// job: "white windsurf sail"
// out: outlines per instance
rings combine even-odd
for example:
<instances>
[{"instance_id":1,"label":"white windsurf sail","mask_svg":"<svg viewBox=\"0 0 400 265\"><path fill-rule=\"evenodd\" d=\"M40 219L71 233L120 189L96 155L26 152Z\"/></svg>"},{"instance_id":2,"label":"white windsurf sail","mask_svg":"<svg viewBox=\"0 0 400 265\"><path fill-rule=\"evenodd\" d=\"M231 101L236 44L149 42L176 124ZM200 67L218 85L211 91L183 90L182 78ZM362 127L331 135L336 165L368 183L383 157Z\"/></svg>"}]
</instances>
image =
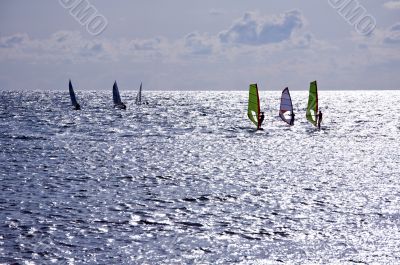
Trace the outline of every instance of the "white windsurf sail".
<instances>
[{"instance_id":1,"label":"white windsurf sail","mask_svg":"<svg viewBox=\"0 0 400 265\"><path fill-rule=\"evenodd\" d=\"M282 92L281 99L279 114L282 120L291 125L293 125L294 119L293 107L291 98L288 87L287 89L286 87ZM289 113L287 112L291 113L289 115L285 115L285 113Z\"/></svg>"}]
</instances>

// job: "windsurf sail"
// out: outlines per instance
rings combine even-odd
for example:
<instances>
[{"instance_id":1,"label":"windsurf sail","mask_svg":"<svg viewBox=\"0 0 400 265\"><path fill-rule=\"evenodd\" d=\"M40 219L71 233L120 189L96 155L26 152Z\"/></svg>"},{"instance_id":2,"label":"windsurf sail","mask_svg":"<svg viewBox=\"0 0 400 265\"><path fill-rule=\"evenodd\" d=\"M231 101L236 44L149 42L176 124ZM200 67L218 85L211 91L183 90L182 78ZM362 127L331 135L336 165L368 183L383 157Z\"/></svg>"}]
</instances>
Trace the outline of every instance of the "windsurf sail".
<instances>
[{"instance_id":1,"label":"windsurf sail","mask_svg":"<svg viewBox=\"0 0 400 265\"><path fill-rule=\"evenodd\" d=\"M113 86L113 99L114 105L121 105L123 104L120 96L119 90L117 84L116 80Z\"/></svg>"},{"instance_id":2,"label":"windsurf sail","mask_svg":"<svg viewBox=\"0 0 400 265\"><path fill-rule=\"evenodd\" d=\"M139 105L142 103L142 84L141 82L140 86L136 99L135 103Z\"/></svg>"},{"instance_id":3,"label":"windsurf sail","mask_svg":"<svg viewBox=\"0 0 400 265\"><path fill-rule=\"evenodd\" d=\"M290 115L293 115L293 107L291 98L288 87L287 89L286 87L282 92L281 99L279 115L280 116L282 120L291 125L292 116L287 117L287 116L283 115L287 112L290 112Z\"/></svg>"},{"instance_id":4,"label":"windsurf sail","mask_svg":"<svg viewBox=\"0 0 400 265\"><path fill-rule=\"evenodd\" d=\"M315 126L317 126L318 103L318 98L317 81L314 81L310 83L309 97L308 102L306 113L306 116L307 120Z\"/></svg>"},{"instance_id":5,"label":"windsurf sail","mask_svg":"<svg viewBox=\"0 0 400 265\"><path fill-rule=\"evenodd\" d=\"M251 84L249 88L248 110L248 117L258 128L258 124L260 112L260 103L258 89L257 84Z\"/></svg>"},{"instance_id":6,"label":"windsurf sail","mask_svg":"<svg viewBox=\"0 0 400 265\"><path fill-rule=\"evenodd\" d=\"M73 87L70 79L69 82L69 90L71 101L73 106L75 107L79 106L79 105L76 98L73 88Z\"/></svg>"}]
</instances>

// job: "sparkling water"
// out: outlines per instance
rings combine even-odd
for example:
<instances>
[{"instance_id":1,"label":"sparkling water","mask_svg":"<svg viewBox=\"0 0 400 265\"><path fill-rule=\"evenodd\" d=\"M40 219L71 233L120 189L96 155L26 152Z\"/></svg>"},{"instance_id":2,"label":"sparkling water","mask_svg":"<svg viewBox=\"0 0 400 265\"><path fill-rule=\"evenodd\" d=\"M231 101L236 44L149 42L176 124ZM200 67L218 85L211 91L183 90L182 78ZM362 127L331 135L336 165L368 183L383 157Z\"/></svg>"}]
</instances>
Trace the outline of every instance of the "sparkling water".
<instances>
[{"instance_id":1,"label":"sparkling water","mask_svg":"<svg viewBox=\"0 0 400 265\"><path fill-rule=\"evenodd\" d=\"M318 130L305 120L308 92L291 92L296 117L295 126L291 127L278 118L280 91L261 92L261 109L265 111L264 131L257 131L247 117L247 92L144 92L148 105L134 106L136 92L121 91L122 100L128 105L127 110L113 109L111 92L76 92L82 111L74 111L67 92L0 92L0 264L217 264L228 263L251 264L368 263L391 264L400 263L400 154L399 91L319 91L319 105L324 115L322 129Z\"/></svg>"}]
</instances>

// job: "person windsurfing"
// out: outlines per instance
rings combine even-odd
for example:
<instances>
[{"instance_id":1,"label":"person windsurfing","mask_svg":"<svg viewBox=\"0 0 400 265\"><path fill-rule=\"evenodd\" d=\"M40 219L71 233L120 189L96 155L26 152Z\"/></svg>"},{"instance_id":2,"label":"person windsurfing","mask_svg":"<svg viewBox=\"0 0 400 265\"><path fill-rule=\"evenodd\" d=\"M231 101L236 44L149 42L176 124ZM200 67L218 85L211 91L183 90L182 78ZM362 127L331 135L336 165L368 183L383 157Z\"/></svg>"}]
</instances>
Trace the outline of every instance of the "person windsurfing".
<instances>
[{"instance_id":1,"label":"person windsurfing","mask_svg":"<svg viewBox=\"0 0 400 265\"><path fill-rule=\"evenodd\" d=\"M295 115L293 111L291 111L290 117L291 115L290 123L289 123L292 127L294 125Z\"/></svg>"},{"instance_id":2,"label":"person windsurfing","mask_svg":"<svg viewBox=\"0 0 400 265\"><path fill-rule=\"evenodd\" d=\"M261 130L262 130L261 126L263 122L265 117L264 116L264 112L260 112L260 115L258 123L258 128L256 129Z\"/></svg>"},{"instance_id":3,"label":"person windsurfing","mask_svg":"<svg viewBox=\"0 0 400 265\"><path fill-rule=\"evenodd\" d=\"M76 110L81 110L80 104L78 103L77 103L74 108Z\"/></svg>"},{"instance_id":4,"label":"person windsurfing","mask_svg":"<svg viewBox=\"0 0 400 265\"><path fill-rule=\"evenodd\" d=\"M318 120L318 129L322 128L321 127L322 117L322 113L320 110L317 116Z\"/></svg>"}]
</instances>

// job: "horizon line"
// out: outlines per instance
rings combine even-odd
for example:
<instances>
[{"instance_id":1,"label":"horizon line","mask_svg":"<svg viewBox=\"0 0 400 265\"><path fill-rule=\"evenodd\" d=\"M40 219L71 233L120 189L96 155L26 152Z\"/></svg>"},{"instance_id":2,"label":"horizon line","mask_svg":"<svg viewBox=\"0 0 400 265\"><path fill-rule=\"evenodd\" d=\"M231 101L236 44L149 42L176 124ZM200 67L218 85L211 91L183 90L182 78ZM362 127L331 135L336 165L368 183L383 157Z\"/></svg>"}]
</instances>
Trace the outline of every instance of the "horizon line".
<instances>
[{"instance_id":1,"label":"horizon line","mask_svg":"<svg viewBox=\"0 0 400 265\"><path fill-rule=\"evenodd\" d=\"M184 89L186 90L178 89L169 89L165 90L153 89L147 89L144 91L151 92L248 92L248 89L244 90L245 89L230 89L232 90L226 89ZM323 89L319 88L318 91L395 91L400 90L400 88L376 89ZM43 92L59 92L66 91L69 89L16 89L6 90L0 89L0 92L11 92L20 91ZM77 91L86 92L95 92L112 91L112 89L94 89L90 90L82 89L83 90L76 89ZM138 89L120 89L120 92L134 92L138 91ZM259 89L259 91L267 92L270 91L281 91L286 88L281 89L266 89L268 90ZM309 89L288 89L291 91L309 91Z\"/></svg>"}]
</instances>

